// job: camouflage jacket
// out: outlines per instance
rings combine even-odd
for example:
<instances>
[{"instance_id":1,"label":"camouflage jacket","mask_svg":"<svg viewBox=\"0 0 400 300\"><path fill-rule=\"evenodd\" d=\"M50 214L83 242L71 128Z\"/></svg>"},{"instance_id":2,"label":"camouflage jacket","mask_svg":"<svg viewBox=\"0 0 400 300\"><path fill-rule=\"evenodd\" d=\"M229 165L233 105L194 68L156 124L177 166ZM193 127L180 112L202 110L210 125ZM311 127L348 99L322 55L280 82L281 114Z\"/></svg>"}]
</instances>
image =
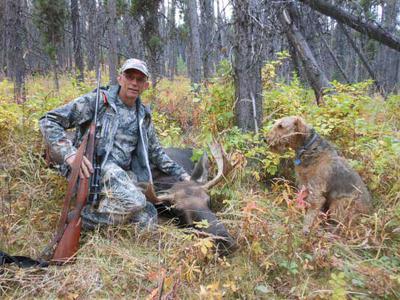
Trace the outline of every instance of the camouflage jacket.
<instances>
[{"instance_id":1,"label":"camouflage jacket","mask_svg":"<svg viewBox=\"0 0 400 300\"><path fill-rule=\"evenodd\" d=\"M53 110L49 112L40 119L40 129L48 145L54 161L62 165L61 170L66 170L66 166L65 159L75 153L94 116L96 97L96 90L76 99L69 103ZM136 148L133 152L130 168L137 177L139 182L151 180L151 175L150 162L167 174L179 177L185 172L183 168L169 158L161 146L155 131L150 112L148 108L142 104L139 97L136 102L137 116L139 127L139 133L138 142ZM107 88L101 88L102 94L101 100L99 104L96 128L96 145L97 155L102 159L101 165L104 166L113 148L115 135L118 128L119 118L115 102L117 99L120 86L118 85ZM76 128L74 140L68 139L67 129Z\"/></svg>"}]
</instances>

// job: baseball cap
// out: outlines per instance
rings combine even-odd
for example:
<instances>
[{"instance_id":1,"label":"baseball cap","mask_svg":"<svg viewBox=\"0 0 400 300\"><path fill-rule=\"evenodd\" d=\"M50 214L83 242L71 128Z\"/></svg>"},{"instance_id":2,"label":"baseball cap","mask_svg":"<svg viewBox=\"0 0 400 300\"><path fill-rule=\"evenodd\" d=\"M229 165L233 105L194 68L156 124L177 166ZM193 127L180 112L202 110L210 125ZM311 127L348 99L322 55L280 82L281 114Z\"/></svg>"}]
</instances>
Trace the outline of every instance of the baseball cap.
<instances>
[{"instance_id":1,"label":"baseball cap","mask_svg":"<svg viewBox=\"0 0 400 300\"><path fill-rule=\"evenodd\" d=\"M127 59L122 66L120 70L120 73L122 73L129 69L133 69L137 70L141 72L148 77L150 76L147 65L144 61L138 59L132 58L131 59Z\"/></svg>"}]
</instances>

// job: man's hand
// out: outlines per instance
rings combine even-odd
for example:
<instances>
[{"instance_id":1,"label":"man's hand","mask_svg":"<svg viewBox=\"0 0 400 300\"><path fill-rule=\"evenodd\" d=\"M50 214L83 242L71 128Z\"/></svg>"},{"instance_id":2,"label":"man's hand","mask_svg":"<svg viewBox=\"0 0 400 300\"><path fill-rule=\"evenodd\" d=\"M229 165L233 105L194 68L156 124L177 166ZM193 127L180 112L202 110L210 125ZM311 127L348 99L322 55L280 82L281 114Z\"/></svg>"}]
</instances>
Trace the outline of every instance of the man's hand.
<instances>
[{"instance_id":1,"label":"man's hand","mask_svg":"<svg viewBox=\"0 0 400 300\"><path fill-rule=\"evenodd\" d=\"M184 181L190 181L191 177L188 173L185 173L181 175L181 179Z\"/></svg>"},{"instance_id":2,"label":"man's hand","mask_svg":"<svg viewBox=\"0 0 400 300\"><path fill-rule=\"evenodd\" d=\"M94 171L91 163L86 156L83 156L83 159L81 165L80 172L79 174L80 178L89 178L91 174ZM76 154L74 154L72 155L66 159L66 162L71 168L76 156Z\"/></svg>"}]
</instances>

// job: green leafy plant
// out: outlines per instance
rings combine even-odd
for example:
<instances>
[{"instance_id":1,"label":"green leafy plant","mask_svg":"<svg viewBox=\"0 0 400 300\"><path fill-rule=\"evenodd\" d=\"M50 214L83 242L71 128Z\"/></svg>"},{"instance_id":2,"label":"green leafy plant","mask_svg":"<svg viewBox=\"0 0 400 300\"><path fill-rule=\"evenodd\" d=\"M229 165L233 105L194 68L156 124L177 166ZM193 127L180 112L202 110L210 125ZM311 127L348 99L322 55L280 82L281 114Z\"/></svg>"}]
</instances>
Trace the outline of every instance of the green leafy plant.
<instances>
[{"instance_id":1,"label":"green leafy plant","mask_svg":"<svg viewBox=\"0 0 400 300\"><path fill-rule=\"evenodd\" d=\"M332 299L335 300L343 300L347 299L346 296L346 286L345 273L341 272L337 274L333 273L331 274L331 278L329 281L330 286L332 287Z\"/></svg>"}]
</instances>

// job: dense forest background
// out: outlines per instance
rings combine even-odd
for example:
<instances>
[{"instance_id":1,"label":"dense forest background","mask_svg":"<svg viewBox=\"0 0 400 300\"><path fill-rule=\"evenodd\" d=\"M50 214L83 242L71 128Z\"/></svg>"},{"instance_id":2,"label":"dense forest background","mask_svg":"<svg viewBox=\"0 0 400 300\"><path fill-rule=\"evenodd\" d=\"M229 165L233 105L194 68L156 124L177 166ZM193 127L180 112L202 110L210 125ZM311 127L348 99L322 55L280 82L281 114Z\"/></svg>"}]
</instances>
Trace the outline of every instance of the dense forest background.
<instances>
[{"instance_id":1,"label":"dense forest background","mask_svg":"<svg viewBox=\"0 0 400 300\"><path fill-rule=\"evenodd\" d=\"M84 81L85 70L95 70L99 64L107 66L111 84L116 82L117 69L123 59L135 57L148 61L151 70L153 87L163 77L173 78L179 74L189 76L192 83L197 84L214 76L217 67L223 59L233 64L236 91L235 96L239 99L248 99L252 101L239 101L235 110L237 124L240 128L252 130L260 126L262 119L261 68L269 60L276 59L277 54L285 50L290 52L290 58L280 70L280 77L289 82L293 76L299 76L302 82L312 87L319 103L326 88L332 88L331 81L350 83L373 79L376 91L383 96L398 92L400 63L398 29L399 1L267 1L255 0L247 1L177 0L169 1L113 0L107 1L23 0L11 1L3 0L0 4L1 39L0 58L0 76L11 78L15 81L15 93L18 101L24 101L24 86L27 76L53 73L55 88L59 90L59 74L74 73L79 81Z\"/></svg>"},{"instance_id":2,"label":"dense forest background","mask_svg":"<svg viewBox=\"0 0 400 300\"><path fill-rule=\"evenodd\" d=\"M210 191L212 208L238 244L238 250L228 257L217 257L211 238L200 236L190 229L183 230L170 223L162 223L153 231L139 231L132 224L83 233L75 263L61 267L20 269L14 265L0 266L0 298L105 299L400 299L400 114L399 75L400 69L399 0L322 1L318 0L276 1L244 0L0 0L0 220L0 250L15 255L27 255L36 258L53 237L66 188L66 180L45 163L45 147L37 122L44 113L93 90L96 85L96 70L101 67L103 85L115 83L119 67L126 58L135 57L147 61L151 72L151 88L143 94L144 103L151 105L153 120L163 147L193 147L195 161L216 137L235 165L233 172ZM333 231L323 215L307 237L302 234L302 226L305 208L298 200L298 190L294 174L293 151L278 154L271 151L265 139L277 119L289 115L300 115L323 137L333 143L366 183L373 199L373 212L352 225L337 224ZM216 173L215 163L211 160L210 173Z\"/></svg>"}]
</instances>

